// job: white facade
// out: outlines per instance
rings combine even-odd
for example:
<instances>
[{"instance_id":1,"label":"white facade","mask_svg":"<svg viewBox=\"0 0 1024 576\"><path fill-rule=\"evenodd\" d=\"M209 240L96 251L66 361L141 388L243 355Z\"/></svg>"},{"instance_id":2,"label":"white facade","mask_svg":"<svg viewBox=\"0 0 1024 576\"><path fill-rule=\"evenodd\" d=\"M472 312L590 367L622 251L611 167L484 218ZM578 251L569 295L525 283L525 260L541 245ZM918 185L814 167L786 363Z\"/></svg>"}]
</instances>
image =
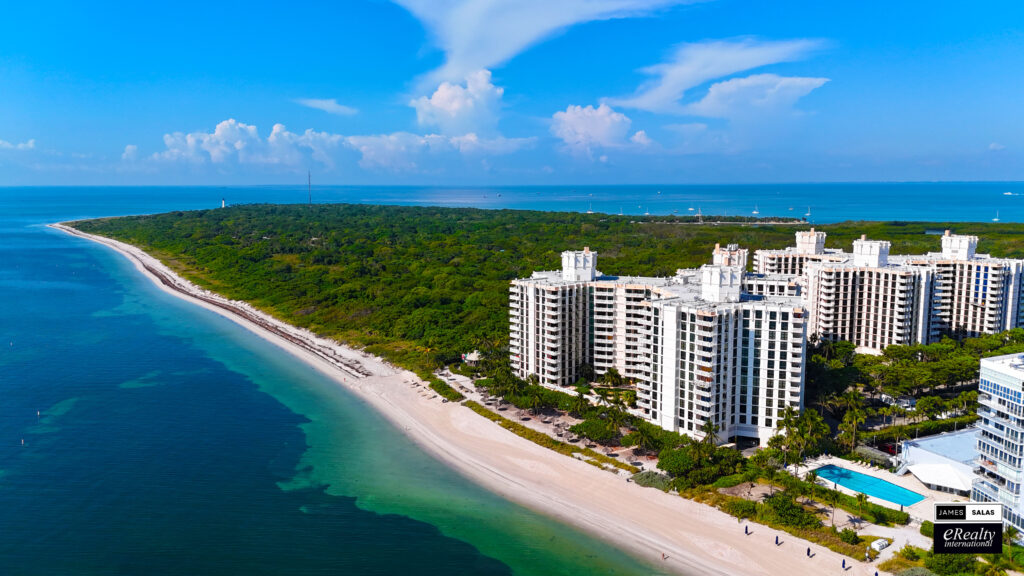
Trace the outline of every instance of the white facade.
<instances>
[{"instance_id":1,"label":"white facade","mask_svg":"<svg viewBox=\"0 0 1024 576\"><path fill-rule=\"evenodd\" d=\"M947 230L941 241L942 252L919 255L891 256L889 242L870 240L863 236L854 242L852 253L824 249L824 232L797 232L797 247L784 250L757 250L754 258L756 271L762 273L786 273L799 275L805 304L809 311L809 333L823 340L850 340L863 352L880 352L888 345L936 342L946 333L969 337L993 333L1024 325L1024 308L1021 304L1024 273L1024 261L996 258L976 252L978 237L954 235Z\"/></svg>"},{"instance_id":2,"label":"white facade","mask_svg":"<svg viewBox=\"0 0 1024 576\"><path fill-rule=\"evenodd\" d=\"M814 262L840 262L848 259L849 255L837 250L826 250L825 245L826 233L812 228L808 231L799 231L795 233L796 246L778 250L771 250L763 249L755 251L754 258L754 272L760 274L780 274L796 276L803 275L808 264Z\"/></svg>"},{"instance_id":3,"label":"white facade","mask_svg":"<svg viewBox=\"0 0 1024 576\"><path fill-rule=\"evenodd\" d=\"M981 360L979 391L979 402L981 406L978 412L980 433L978 437L978 475L972 486L971 499L978 502L1002 502L1004 522L1024 531L1024 504L1021 497L1021 484L1024 477L1024 464L1021 457L1024 452L1024 366L1024 354L1011 354Z\"/></svg>"},{"instance_id":4,"label":"white facade","mask_svg":"<svg viewBox=\"0 0 1024 576\"><path fill-rule=\"evenodd\" d=\"M591 364L598 375L614 368L637 384L638 404L647 419L666 429L701 437L700 427L709 419L719 427L718 439L740 436L756 438L763 443L775 433L779 416L786 406L802 407L804 352L806 338L804 315L792 277L747 276L739 266L709 265L697 270L681 270L673 278L640 278L605 276L596 271L596 253L587 251L563 254L563 271L534 273L530 278L513 281L510 290L510 352L513 371L522 379L535 374L543 385L564 387L574 384L584 364ZM727 262L745 258L744 252L729 246ZM751 279L757 288L774 294L751 294L745 290ZM576 271L581 268L595 271L591 282Z\"/></svg>"},{"instance_id":5,"label":"white facade","mask_svg":"<svg viewBox=\"0 0 1024 576\"><path fill-rule=\"evenodd\" d=\"M707 295L721 294L716 287L708 288L705 283L720 281L721 273L705 274L705 266L699 277L699 286L676 286L664 291L664 298L652 300L649 330L645 331L644 347L650 358L650 375L638 381L637 400L648 419L663 428L702 438L701 426L710 419L717 427L720 441L736 436L757 438L762 445L777 432L779 417L787 405L802 410L806 337L803 309L796 298L763 298L744 296L734 299L707 299ZM693 274L693 283L698 283L698 275Z\"/></svg>"},{"instance_id":6,"label":"white facade","mask_svg":"<svg viewBox=\"0 0 1024 576\"><path fill-rule=\"evenodd\" d=\"M741 248L736 244L729 244L723 249L720 244L716 244L712 254L712 264L719 266L734 266L745 270L747 266L749 253L748 249Z\"/></svg>"}]
</instances>

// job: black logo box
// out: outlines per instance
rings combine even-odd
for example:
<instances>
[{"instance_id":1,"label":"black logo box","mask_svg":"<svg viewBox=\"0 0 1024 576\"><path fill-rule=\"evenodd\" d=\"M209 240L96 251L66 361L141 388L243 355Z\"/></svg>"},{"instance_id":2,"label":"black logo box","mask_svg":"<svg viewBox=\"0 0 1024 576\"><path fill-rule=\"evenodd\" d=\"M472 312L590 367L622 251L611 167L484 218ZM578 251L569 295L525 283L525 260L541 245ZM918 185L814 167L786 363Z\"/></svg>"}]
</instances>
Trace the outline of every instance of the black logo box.
<instances>
[{"instance_id":1,"label":"black logo box","mask_svg":"<svg viewBox=\"0 0 1024 576\"><path fill-rule=\"evenodd\" d=\"M969 523L958 522L952 523L934 524L933 552L951 554L1001 554L1002 548L1003 525L994 523Z\"/></svg>"}]
</instances>

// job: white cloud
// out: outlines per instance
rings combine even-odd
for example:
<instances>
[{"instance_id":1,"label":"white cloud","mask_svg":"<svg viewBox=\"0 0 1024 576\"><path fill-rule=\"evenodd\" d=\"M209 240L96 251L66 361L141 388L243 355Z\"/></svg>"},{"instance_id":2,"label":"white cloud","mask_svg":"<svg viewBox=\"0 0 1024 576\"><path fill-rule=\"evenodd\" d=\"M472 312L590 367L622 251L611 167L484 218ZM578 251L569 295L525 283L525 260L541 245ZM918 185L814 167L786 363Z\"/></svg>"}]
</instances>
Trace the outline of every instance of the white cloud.
<instances>
[{"instance_id":1,"label":"white cloud","mask_svg":"<svg viewBox=\"0 0 1024 576\"><path fill-rule=\"evenodd\" d=\"M318 99L302 98L300 99L295 99L294 102L307 107L317 109L335 115L345 116L358 114L358 109L340 104L334 99Z\"/></svg>"},{"instance_id":2,"label":"white cloud","mask_svg":"<svg viewBox=\"0 0 1024 576\"><path fill-rule=\"evenodd\" d=\"M745 39L737 41L713 41L680 45L667 62L645 68L641 71L655 78L640 86L633 96L606 100L611 104L655 112L685 114L687 109L680 103L687 91L712 80L762 66L801 59L820 46L820 42L812 40L766 41Z\"/></svg>"},{"instance_id":3,"label":"white cloud","mask_svg":"<svg viewBox=\"0 0 1024 576\"><path fill-rule=\"evenodd\" d=\"M35 148L35 139L31 139L21 143L14 143L3 140L0 140L0 149L13 150L31 150Z\"/></svg>"},{"instance_id":4,"label":"white cloud","mask_svg":"<svg viewBox=\"0 0 1024 576\"><path fill-rule=\"evenodd\" d=\"M1000 151L1005 149L1006 147L1005 145L995 142L993 142L989 144L988 149L990 151Z\"/></svg>"},{"instance_id":5,"label":"white cloud","mask_svg":"<svg viewBox=\"0 0 1024 576\"><path fill-rule=\"evenodd\" d=\"M639 146L644 147L650 146L654 143L652 139L648 136L644 130L639 130L630 137L630 141Z\"/></svg>"},{"instance_id":6,"label":"white cloud","mask_svg":"<svg viewBox=\"0 0 1024 576\"><path fill-rule=\"evenodd\" d=\"M573 25L584 22L646 15L661 8L685 3L685 0L393 0L420 20L446 56L445 64L429 76L430 81L458 80L477 70L490 69L504 63L531 46L540 42Z\"/></svg>"},{"instance_id":7,"label":"white cloud","mask_svg":"<svg viewBox=\"0 0 1024 576\"><path fill-rule=\"evenodd\" d=\"M782 110L791 108L796 101L828 82L828 78L783 77L773 74L759 74L741 78L736 78L713 84L703 99L687 106L686 111L690 114L707 117L729 118Z\"/></svg>"},{"instance_id":8,"label":"white cloud","mask_svg":"<svg viewBox=\"0 0 1024 576\"><path fill-rule=\"evenodd\" d=\"M603 147L618 147L626 145L631 122L627 116L614 110L606 104L602 103L596 108L590 105L586 106L571 105L564 111L556 112L553 116L553 122L550 129L552 134L562 140L571 151L590 155L594 148Z\"/></svg>"},{"instance_id":9,"label":"white cloud","mask_svg":"<svg viewBox=\"0 0 1024 576\"><path fill-rule=\"evenodd\" d=\"M155 167L162 164L210 165L226 171L233 165L255 165L286 170L307 167L312 160L331 170L348 151L358 152L361 158L359 163L363 168L402 171L416 171L423 168L422 159L443 160L443 154L456 157L477 157L510 154L533 144L534 138L482 137L473 132L454 136L435 134L421 135L405 132L387 134L347 136L309 129L301 133L291 132L282 124L275 124L267 138L261 137L256 126L229 119L218 124L212 132L198 131L189 133L175 132L164 136L165 149L148 157L148 166ZM138 147L129 144L122 155L123 162L131 162L138 156Z\"/></svg>"},{"instance_id":10,"label":"white cloud","mask_svg":"<svg viewBox=\"0 0 1024 576\"><path fill-rule=\"evenodd\" d=\"M503 93L503 89L492 84L489 70L479 70L466 76L464 85L442 82L430 97L425 96L412 100L409 105L416 109L418 123L422 126L438 127L443 134L465 134L469 132L477 132L490 133L494 131L497 121L497 113Z\"/></svg>"},{"instance_id":11,"label":"white cloud","mask_svg":"<svg viewBox=\"0 0 1024 576\"><path fill-rule=\"evenodd\" d=\"M443 137L438 135L429 135L423 136L405 132L365 136L352 136L347 139L348 144L358 150L361 154L360 166L364 168L383 168L399 171L412 171L418 168L416 158L422 153L432 147L442 147L445 143Z\"/></svg>"},{"instance_id":12,"label":"white cloud","mask_svg":"<svg viewBox=\"0 0 1024 576\"><path fill-rule=\"evenodd\" d=\"M343 144L343 136L310 130L300 134L290 132L281 124L275 124L270 135L265 141L260 137L255 126L229 119L219 123L212 133L199 131L186 134L179 132L164 135L165 150L150 156L155 161L222 164L254 164L292 166L303 166L306 153L319 162L328 166L334 165L330 152Z\"/></svg>"}]
</instances>

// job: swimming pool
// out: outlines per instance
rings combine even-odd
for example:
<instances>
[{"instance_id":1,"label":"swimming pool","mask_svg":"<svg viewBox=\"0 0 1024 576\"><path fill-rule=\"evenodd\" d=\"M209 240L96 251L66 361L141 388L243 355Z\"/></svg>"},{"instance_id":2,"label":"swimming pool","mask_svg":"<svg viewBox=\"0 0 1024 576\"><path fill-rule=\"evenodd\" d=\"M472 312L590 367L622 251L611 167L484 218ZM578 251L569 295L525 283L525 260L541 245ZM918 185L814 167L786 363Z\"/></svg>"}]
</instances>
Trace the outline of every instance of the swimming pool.
<instances>
[{"instance_id":1,"label":"swimming pool","mask_svg":"<svg viewBox=\"0 0 1024 576\"><path fill-rule=\"evenodd\" d=\"M835 483L851 490L862 493L903 506L910 506L923 500L925 496L883 480L848 469L829 464L818 468L815 471L819 477Z\"/></svg>"}]
</instances>

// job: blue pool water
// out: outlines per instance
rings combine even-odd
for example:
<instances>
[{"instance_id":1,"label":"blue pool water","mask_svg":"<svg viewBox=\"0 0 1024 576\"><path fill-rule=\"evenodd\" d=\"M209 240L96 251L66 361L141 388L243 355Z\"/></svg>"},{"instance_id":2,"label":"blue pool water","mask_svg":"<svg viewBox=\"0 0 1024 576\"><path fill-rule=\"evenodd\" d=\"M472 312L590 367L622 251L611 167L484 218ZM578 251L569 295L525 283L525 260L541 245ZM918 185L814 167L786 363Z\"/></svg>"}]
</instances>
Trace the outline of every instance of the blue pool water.
<instances>
[{"instance_id":1,"label":"blue pool water","mask_svg":"<svg viewBox=\"0 0 1024 576\"><path fill-rule=\"evenodd\" d=\"M917 503L924 499L922 495L891 483L874 477L833 465L827 465L815 469L818 477L828 480L851 490L862 493L903 506L909 506Z\"/></svg>"}]
</instances>

